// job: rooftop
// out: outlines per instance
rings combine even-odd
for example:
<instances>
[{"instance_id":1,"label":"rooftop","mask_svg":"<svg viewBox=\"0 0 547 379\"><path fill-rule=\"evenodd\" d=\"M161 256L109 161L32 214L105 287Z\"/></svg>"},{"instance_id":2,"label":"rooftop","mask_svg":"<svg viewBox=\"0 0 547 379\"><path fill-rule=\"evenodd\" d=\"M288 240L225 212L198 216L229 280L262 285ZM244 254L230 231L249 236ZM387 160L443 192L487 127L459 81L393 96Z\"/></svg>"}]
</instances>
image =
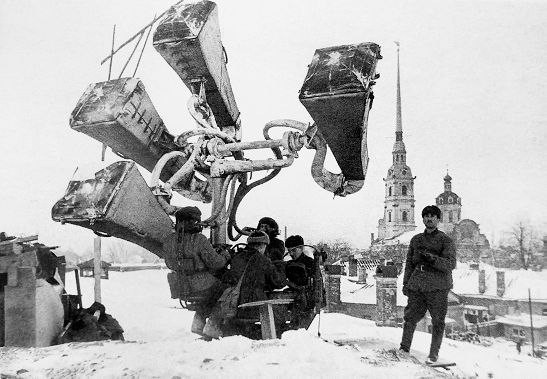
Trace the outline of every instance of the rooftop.
<instances>
[{"instance_id":1,"label":"rooftop","mask_svg":"<svg viewBox=\"0 0 547 379\"><path fill-rule=\"evenodd\" d=\"M530 327L530 314L526 313L522 313L517 315L514 314L496 318L495 321L502 324L519 326ZM547 316L537 315L533 315L532 321L534 328L543 328L547 327Z\"/></svg>"},{"instance_id":2,"label":"rooftop","mask_svg":"<svg viewBox=\"0 0 547 379\"><path fill-rule=\"evenodd\" d=\"M453 272L454 286L452 290L455 294L468 296L500 299L497 294L496 283L496 271L505 271L505 277L506 289L504 294L501 299L510 300L528 300L528 288L531 288L532 301L547 301L547 276L545 271L538 272L526 270L501 270L488 265L481 264L480 268L485 270L486 278L486 290L484 294L479 294L478 289L478 271L470 269L468 264L464 263L458 263L458 267ZM374 277L375 270L367 270L367 285L356 283L357 277L341 276L341 301L352 303L376 304L376 285ZM401 273L397 280L397 306L406 306L407 298L402 293L402 286L403 276Z\"/></svg>"},{"instance_id":3,"label":"rooftop","mask_svg":"<svg viewBox=\"0 0 547 379\"><path fill-rule=\"evenodd\" d=\"M471 270L468 264L459 262L457 267L453 272L454 288L454 292L461 295L472 295L499 298L497 294L497 284L496 271L501 271L505 272L505 291L502 298L508 300L528 300L528 288L531 292L531 296L533 300L547 300L547 273L543 271L519 270L500 269L486 264L480 264L478 270ZM486 290L483 295L478 292L478 282L479 270L484 270L485 270L485 278Z\"/></svg>"}]
</instances>

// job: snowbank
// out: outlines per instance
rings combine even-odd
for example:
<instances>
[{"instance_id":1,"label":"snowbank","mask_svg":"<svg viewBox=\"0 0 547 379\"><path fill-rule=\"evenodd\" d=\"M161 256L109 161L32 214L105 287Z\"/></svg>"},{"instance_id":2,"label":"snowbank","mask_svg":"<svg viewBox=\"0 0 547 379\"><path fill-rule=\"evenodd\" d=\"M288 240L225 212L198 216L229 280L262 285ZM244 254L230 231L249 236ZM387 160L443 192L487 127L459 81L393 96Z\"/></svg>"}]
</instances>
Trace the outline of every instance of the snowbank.
<instances>
[{"instance_id":1,"label":"snowbank","mask_svg":"<svg viewBox=\"0 0 547 379\"><path fill-rule=\"evenodd\" d=\"M193 313L181 308L176 300L170 299L165 269L124 273L112 272L109 280L102 280L102 300L108 312L118 319L125 331L126 342L115 341L88 343L73 343L43 348L0 348L0 374L13 375L23 378L79 378L83 377L112 378L125 377L154 378L333 378L338 377L361 378L393 378L438 377L444 374L417 362L411 357L401 357L396 352L402 329L377 327L372 322L339 314L323 314L316 318L308 330L288 331L280 340L252 341L238 335L206 343L189 332ZM523 355L517 355L514 344L500 340L489 348L458 341L444 340L440 358L457 361L458 366L451 371L460 375L484 377L491 373L497 378L540 377L546 372L547 364L543 361L526 356L527 346L523 348ZM429 347L430 334L416 332L412 354L423 362ZM93 279L81 278L85 307L92 303ZM66 287L70 293L74 293L74 283L69 279Z\"/></svg>"}]
</instances>

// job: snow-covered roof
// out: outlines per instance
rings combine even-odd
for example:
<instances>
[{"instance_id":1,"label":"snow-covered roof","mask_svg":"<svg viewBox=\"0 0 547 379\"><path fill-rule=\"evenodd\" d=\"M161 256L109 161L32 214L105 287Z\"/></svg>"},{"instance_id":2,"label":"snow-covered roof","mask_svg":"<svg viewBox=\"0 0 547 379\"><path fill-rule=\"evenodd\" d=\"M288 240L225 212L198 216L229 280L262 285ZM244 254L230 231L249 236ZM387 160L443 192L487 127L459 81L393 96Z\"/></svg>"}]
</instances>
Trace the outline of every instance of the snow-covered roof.
<instances>
[{"instance_id":1,"label":"snow-covered roof","mask_svg":"<svg viewBox=\"0 0 547 379\"><path fill-rule=\"evenodd\" d=\"M495 320L496 322L509 325L514 325L519 326L530 327L530 314L526 313L507 315L503 317L497 317ZM537 315L533 315L532 322L534 328L543 328L547 327L547 316Z\"/></svg>"},{"instance_id":2,"label":"snow-covered roof","mask_svg":"<svg viewBox=\"0 0 547 379\"><path fill-rule=\"evenodd\" d=\"M547 300L547 276L545 271L539 272L524 270L505 270L505 283L506 289L502 299L511 300L526 300L528 297L528 288L531 288L532 300ZM458 267L453 272L454 286L452 290L456 295L477 296L501 299L497 296L496 281L496 268L491 266L481 264L481 269L485 269L486 289L484 294L479 294L478 289L478 271L470 269L468 264L462 263L458 263ZM341 276L341 302L372 304L376 304L376 285L374 277L375 271L371 270L367 270L367 286L356 283L357 277ZM403 274L400 274L397 280L397 306L406 306L407 297L402 294Z\"/></svg>"},{"instance_id":3,"label":"snow-covered roof","mask_svg":"<svg viewBox=\"0 0 547 379\"><path fill-rule=\"evenodd\" d=\"M458 262L458 266L453 272L454 287L453 290L456 294L463 295L470 295L499 298L497 292L496 271L505 271L505 292L501 298L508 300L521 300L528 299L528 289L531 289L531 296L533 300L547 300L547 273L543 271L517 270L499 269L492 266L480 263L480 270L485 269L485 277L486 291L481 295L478 290L479 288L479 271L470 269L468 264Z\"/></svg>"},{"instance_id":4,"label":"snow-covered roof","mask_svg":"<svg viewBox=\"0 0 547 379\"><path fill-rule=\"evenodd\" d=\"M341 276L341 292L341 301L351 303L376 304L376 282L373 276L375 275L375 271L371 270L367 270L367 285L356 283L357 278L355 277ZM406 306L407 301L407 297L402 294L402 287L403 275L399 275L397 279L397 306Z\"/></svg>"},{"instance_id":5,"label":"snow-covered roof","mask_svg":"<svg viewBox=\"0 0 547 379\"><path fill-rule=\"evenodd\" d=\"M474 305L466 304L468 305L464 305L464 309L479 310L488 310L488 308L484 306Z\"/></svg>"},{"instance_id":6,"label":"snow-covered roof","mask_svg":"<svg viewBox=\"0 0 547 379\"><path fill-rule=\"evenodd\" d=\"M400 244L409 245L411 238L417 234L417 230L411 230L394 237L383 239L377 242L377 243L385 245L395 245Z\"/></svg>"}]
</instances>

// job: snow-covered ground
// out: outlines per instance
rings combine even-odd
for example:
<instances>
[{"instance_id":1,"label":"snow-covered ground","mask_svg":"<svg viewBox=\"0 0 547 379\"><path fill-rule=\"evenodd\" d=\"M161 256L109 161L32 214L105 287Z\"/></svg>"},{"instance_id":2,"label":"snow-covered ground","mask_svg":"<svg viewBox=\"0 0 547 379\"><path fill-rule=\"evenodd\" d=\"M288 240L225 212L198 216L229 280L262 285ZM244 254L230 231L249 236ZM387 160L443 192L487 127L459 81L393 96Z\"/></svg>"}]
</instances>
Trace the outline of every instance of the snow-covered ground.
<instances>
[{"instance_id":1,"label":"snow-covered ground","mask_svg":"<svg viewBox=\"0 0 547 379\"><path fill-rule=\"evenodd\" d=\"M43 348L0 348L0 374L25 378L93 377L102 378L134 377L143 378L247 378L264 377L269 378L294 377L335 378L341 377L362 378L421 378L442 377L445 373L425 366L408 357L400 357L396 352L402 329L376 327L372 322L339 314L322 313L307 330L289 331L280 340L254 341L237 336L210 342L202 341L188 331L193 313L182 309L176 300L170 299L165 270L146 270L133 272L110 272L110 280L102 280L102 300L110 314L116 317L125 330L126 342L113 341L88 343L73 343ZM441 359L456 361L458 366L445 374L485 378L490 374L495 378L543 378L547 370L547 361L528 357L529 346L524 346L522 355L517 355L514 343L498 339L491 348L445 339L441 352ZM423 362L429 346L430 334L416 332L411 354ZM92 303L93 279L81 278L84 303L86 307ZM68 293L75 293L73 276L68 276L67 285ZM345 345L339 346L335 341L345 341Z\"/></svg>"}]
</instances>

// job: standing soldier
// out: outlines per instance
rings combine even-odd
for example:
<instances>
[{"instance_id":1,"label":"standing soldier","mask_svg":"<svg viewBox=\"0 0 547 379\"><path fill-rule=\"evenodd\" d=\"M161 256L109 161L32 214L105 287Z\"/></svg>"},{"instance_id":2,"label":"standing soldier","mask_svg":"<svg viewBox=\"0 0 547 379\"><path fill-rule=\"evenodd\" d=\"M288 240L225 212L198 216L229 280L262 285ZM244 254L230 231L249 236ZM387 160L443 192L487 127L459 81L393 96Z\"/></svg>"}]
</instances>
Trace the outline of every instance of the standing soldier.
<instances>
[{"instance_id":1,"label":"standing soldier","mask_svg":"<svg viewBox=\"0 0 547 379\"><path fill-rule=\"evenodd\" d=\"M403 284L403 294L409 298L404 311L404 322L402 338L400 349L409 353L416 325L424 316L427 310L430 314L432 321L432 335L429 355L426 363L430 364L437 361L444 331L448 300L448 292L453 287L452 271L456 266L456 253L452 240L444 233L438 230L437 227L442 213L438 207L431 205L424 208L422 212L423 221L426 228L424 232L416 235L411 240L406 260Z\"/></svg>"}]
</instances>

